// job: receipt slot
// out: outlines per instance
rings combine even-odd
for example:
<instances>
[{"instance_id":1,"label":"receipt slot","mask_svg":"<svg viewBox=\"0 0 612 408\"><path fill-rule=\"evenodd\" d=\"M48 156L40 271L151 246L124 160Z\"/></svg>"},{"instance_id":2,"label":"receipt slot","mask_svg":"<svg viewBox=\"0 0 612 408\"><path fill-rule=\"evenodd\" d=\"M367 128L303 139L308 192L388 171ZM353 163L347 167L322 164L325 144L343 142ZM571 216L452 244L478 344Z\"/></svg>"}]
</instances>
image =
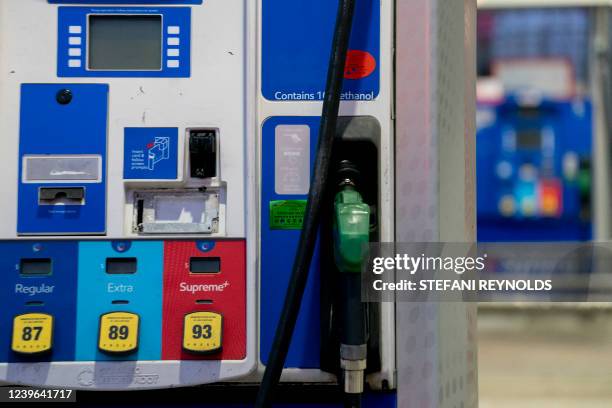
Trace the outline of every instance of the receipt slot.
<instances>
[{"instance_id":1,"label":"receipt slot","mask_svg":"<svg viewBox=\"0 0 612 408\"><path fill-rule=\"evenodd\" d=\"M49 235L103 234L106 230L106 170L108 85L98 84L22 84L21 89L21 104L19 142L20 172L18 192L17 232L22 235ZM70 91L70 102L61 96Z\"/></svg>"},{"instance_id":2,"label":"receipt slot","mask_svg":"<svg viewBox=\"0 0 612 408\"><path fill-rule=\"evenodd\" d=\"M163 243L155 241L107 241L103 242L84 242L79 245L79 269L76 358L83 361L118 360L159 360L161 356L161 327Z\"/></svg>"},{"instance_id":3,"label":"receipt slot","mask_svg":"<svg viewBox=\"0 0 612 408\"><path fill-rule=\"evenodd\" d=\"M244 241L214 241L186 241L166 242L164 264L163 351L163 360L195 360L199 359L242 360L246 355L246 289L245 284L246 250Z\"/></svg>"}]
</instances>

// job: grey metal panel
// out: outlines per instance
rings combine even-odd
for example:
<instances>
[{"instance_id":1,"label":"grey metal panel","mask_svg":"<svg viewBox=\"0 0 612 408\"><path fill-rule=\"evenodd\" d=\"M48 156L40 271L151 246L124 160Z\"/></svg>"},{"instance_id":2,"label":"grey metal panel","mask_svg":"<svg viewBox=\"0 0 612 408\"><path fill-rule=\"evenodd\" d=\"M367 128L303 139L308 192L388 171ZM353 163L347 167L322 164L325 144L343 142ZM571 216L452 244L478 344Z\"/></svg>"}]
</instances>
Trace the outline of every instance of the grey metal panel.
<instances>
[{"instance_id":1,"label":"grey metal panel","mask_svg":"<svg viewBox=\"0 0 612 408\"><path fill-rule=\"evenodd\" d=\"M475 84L476 0L397 0L396 79L396 242L474 241L475 237ZM398 406L403 407L477 407L476 305L396 303L397 328Z\"/></svg>"}]
</instances>

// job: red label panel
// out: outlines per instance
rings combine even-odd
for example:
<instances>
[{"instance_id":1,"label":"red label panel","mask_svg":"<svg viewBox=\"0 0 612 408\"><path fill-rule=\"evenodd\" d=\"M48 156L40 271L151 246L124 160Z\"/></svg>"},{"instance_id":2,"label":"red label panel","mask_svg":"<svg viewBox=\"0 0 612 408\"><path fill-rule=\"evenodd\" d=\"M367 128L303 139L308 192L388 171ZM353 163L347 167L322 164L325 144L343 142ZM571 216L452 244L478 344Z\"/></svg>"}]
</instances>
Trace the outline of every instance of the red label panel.
<instances>
[{"instance_id":1,"label":"red label panel","mask_svg":"<svg viewBox=\"0 0 612 408\"><path fill-rule=\"evenodd\" d=\"M563 186L560 179L545 179L540 182L539 189L540 212L542 216L547 217L560 218L563 212Z\"/></svg>"},{"instance_id":2,"label":"red label panel","mask_svg":"<svg viewBox=\"0 0 612 408\"><path fill-rule=\"evenodd\" d=\"M164 259L163 331L162 348L162 360L243 360L246 356L246 250L245 241L219 241L193 242L183 241L165 242ZM221 352L211 355L199 355L186 352L182 350L183 323L185 315L197 311L209 311L223 314L223 348ZM190 266L195 269L202 271L201 273L191 273ZM214 272L218 265L220 272Z\"/></svg>"}]
</instances>

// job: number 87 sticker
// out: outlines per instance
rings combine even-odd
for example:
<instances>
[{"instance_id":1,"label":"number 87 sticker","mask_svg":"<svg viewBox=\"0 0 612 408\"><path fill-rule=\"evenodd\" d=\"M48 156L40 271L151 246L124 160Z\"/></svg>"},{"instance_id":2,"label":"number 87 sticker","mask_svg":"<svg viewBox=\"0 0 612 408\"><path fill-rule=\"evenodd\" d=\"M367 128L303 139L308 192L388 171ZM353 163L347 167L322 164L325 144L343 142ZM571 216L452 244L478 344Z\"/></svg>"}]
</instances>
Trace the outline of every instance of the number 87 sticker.
<instances>
[{"instance_id":1,"label":"number 87 sticker","mask_svg":"<svg viewBox=\"0 0 612 408\"><path fill-rule=\"evenodd\" d=\"M45 313L29 313L16 316L13 322L13 331L11 348L13 352L21 354L35 354L47 352L51 350L53 341L53 316Z\"/></svg>"}]
</instances>

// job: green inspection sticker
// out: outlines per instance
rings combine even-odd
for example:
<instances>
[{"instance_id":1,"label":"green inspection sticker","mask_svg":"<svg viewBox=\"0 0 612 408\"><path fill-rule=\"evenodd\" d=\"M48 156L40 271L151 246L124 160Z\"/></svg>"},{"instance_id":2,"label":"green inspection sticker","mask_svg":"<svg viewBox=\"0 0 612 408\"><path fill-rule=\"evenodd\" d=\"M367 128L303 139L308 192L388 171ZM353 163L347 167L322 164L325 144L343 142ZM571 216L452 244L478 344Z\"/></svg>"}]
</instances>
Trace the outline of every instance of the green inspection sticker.
<instances>
[{"instance_id":1,"label":"green inspection sticker","mask_svg":"<svg viewBox=\"0 0 612 408\"><path fill-rule=\"evenodd\" d=\"M307 200L278 200L270 202L270 229L283 230L298 230L302 228Z\"/></svg>"}]
</instances>

